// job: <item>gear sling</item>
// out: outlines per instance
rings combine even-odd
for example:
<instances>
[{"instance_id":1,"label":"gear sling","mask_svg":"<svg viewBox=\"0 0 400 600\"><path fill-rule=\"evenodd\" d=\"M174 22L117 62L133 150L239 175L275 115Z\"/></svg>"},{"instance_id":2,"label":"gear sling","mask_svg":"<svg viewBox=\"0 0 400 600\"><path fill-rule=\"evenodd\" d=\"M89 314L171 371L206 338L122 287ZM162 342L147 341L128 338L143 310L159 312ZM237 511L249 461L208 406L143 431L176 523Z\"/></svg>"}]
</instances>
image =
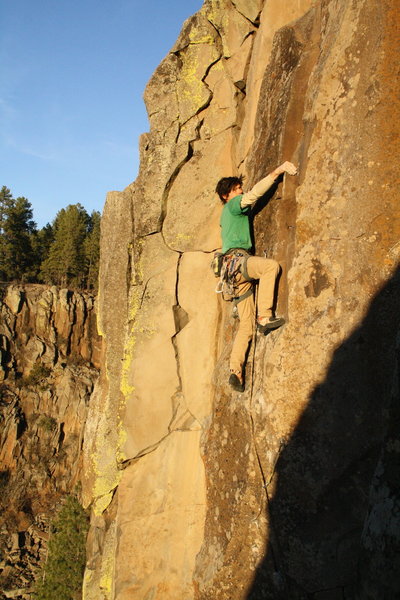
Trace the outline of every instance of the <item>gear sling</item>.
<instances>
[{"instance_id":1,"label":"gear sling","mask_svg":"<svg viewBox=\"0 0 400 600\"><path fill-rule=\"evenodd\" d=\"M250 255L246 250L239 248L233 248L224 253L218 252L214 254L214 258L212 262L212 268L216 277L220 277L215 292L221 294L224 300L233 302L235 308L243 300L253 294L253 285L243 295L238 295L238 275L242 275L243 278L250 282L255 281L248 275L247 268L247 261Z\"/></svg>"}]
</instances>

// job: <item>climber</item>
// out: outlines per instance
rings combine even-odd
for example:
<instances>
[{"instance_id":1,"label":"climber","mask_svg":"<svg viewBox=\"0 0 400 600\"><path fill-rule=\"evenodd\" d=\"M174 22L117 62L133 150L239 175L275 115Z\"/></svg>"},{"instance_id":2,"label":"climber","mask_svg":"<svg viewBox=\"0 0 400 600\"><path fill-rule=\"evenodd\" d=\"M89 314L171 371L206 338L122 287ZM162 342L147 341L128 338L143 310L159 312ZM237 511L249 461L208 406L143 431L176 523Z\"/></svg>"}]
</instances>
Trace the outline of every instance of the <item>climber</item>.
<instances>
[{"instance_id":1,"label":"climber","mask_svg":"<svg viewBox=\"0 0 400 600\"><path fill-rule=\"evenodd\" d=\"M230 371L229 384L237 391L244 391L244 382L243 367L248 344L252 337L255 312L254 300L252 292L252 284L253 280L259 280L259 286L257 306L257 329L264 334L271 330L277 329L285 323L283 318L275 316L273 309L274 293L276 280L280 270L280 266L275 260L251 255L252 243L249 216L252 207L258 199L264 195L279 176L285 173L292 175L297 174L297 168L287 160L259 182L248 193L243 193L242 184L242 177L224 177L217 183L216 192L224 205L220 221L222 240L222 252L225 256L234 254L245 255L243 266L235 281L238 296L237 309L240 322L238 331L234 341L230 362Z\"/></svg>"}]
</instances>

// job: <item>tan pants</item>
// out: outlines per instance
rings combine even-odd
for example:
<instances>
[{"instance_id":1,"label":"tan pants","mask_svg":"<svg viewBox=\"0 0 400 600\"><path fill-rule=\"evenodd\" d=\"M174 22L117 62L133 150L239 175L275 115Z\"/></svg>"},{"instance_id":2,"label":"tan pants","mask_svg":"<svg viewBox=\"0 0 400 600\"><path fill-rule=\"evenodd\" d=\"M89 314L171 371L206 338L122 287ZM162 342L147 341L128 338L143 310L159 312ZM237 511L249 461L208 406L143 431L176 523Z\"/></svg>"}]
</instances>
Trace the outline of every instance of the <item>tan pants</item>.
<instances>
[{"instance_id":1,"label":"tan pants","mask_svg":"<svg viewBox=\"0 0 400 600\"><path fill-rule=\"evenodd\" d=\"M280 270L280 266L275 260L259 257L250 257L247 262L247 270L249 277L259 280L257 311L259 317L268 317L272 316L272 311L276 279ZM255 308L253 294L237 304L240 322L238 331L235 338L231 355L230 364L230 369L234 371L241 371L244 361L249 342L252 338L255 321ZM252 283L247 281L240 275L238 290L238 295L242 295L251 288Z\"/></svg>"}]
</instances>

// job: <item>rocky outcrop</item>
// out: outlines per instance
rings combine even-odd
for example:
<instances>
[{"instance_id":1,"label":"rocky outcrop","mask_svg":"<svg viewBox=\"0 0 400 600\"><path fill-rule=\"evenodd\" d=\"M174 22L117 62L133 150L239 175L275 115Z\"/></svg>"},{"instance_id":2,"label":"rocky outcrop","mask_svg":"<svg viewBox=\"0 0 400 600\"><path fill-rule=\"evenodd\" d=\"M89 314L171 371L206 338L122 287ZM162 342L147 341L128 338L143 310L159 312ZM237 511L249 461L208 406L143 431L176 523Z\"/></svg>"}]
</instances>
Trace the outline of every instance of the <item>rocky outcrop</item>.
<instances>
[{"instance_id":1,"label":"rocky outcrop","mask_svg":"<svg viewBox=\"0 0 400 600\"><path fill-rule=\"evenodd\" d=\"M395 481L399 431L390 424L397 414L399 382L393 380L396 362L396 336L399 326L398 295L399 224L394 159L398 151L398 82L396 72L396 7L393 1L308 0L289 3L257 0L206 0L201 10L185 23L177 42L155 72L144 93L151 129L140 140L141 164L138 179L122 192L109 194L102 220L99 320L105 348L102 370L91 404L84 446L84 499L93 509L84 590L85 600L170 599L275 599L396 598L400 590L394 551L399 545L399 501ZM259 207L254 223L257 253L275 257L282 266L277 308L287 319L286 327L266 337L255 336L248 357L245 394L235 394L228 388L228 359L236 327L230 307L214 293L215 282L209 266L212 253L219 245L219 203L213 190L220 176L243 173L248 188L285 158L299 165L299 176L280 182Z\"/></svg>"},{"instance_id":2,"label":"rocky outcrop","mask_svg":"<svg viewBox=\"0 0 400 600\"><path fill-rule=\"evenodd\" d=\"M0 598L30 598L34 580L46 556L49 522L65 493L75 493L80 485L82 467L81 450L89 399L99 372L101 341L96 329L95 298L89 294L37 285L10 285L2 286L0 293L0 393L0 485L1 489L0 552Z\"/></svg>"}]
</instances>

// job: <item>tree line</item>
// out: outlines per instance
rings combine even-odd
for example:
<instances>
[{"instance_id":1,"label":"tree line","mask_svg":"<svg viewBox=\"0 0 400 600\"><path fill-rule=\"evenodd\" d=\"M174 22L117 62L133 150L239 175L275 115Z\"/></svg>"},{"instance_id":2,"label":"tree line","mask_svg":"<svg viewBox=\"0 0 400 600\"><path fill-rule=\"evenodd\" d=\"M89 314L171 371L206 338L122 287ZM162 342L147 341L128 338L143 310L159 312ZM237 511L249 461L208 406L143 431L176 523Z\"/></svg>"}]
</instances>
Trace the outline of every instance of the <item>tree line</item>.
<instances>
[{"instance_id":1,"label":"tree line","mask_svg":"<svg viewBox=\"0 0 400 600\"><path fill-rule=\"evenodd\" d=\"M24 197L14 198L7 186L2 186L0 193L0 280L52 284L62 287L97 290L99 262L100 226L101 214L95 210L89 215L81 204L71 204L59 211L52 223L38 229L33 219L32 204Z\"/></svg>"}]
</instances>

